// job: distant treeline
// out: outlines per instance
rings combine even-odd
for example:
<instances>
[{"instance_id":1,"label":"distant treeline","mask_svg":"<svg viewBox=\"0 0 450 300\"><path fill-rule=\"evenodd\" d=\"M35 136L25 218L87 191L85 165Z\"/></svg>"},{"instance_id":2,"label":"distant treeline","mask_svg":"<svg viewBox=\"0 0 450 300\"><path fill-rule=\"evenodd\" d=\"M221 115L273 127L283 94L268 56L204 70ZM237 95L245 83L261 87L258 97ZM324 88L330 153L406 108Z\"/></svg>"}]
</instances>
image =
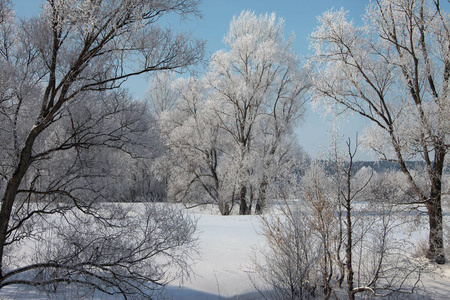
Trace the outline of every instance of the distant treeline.
<instances>
[{"instance_id":1,"label":"distant treeline","mask_svg":"<svg viewBox=\"0 0 450 300\"><path fill-rule=\"evenodd\" d=\"M401 171L400 165L396 162L388 161L353 161L353 170L354 174L363 168L372 168L375 172L380 173L392 171ZM409 169L418 171L423 170L426 166L425 162L421 161L407 161L406 163ZM335 173L335 164L333 161L325 160L321 160L320 163L324 165L327 173L331 174ZM450 174L450 166L446 166L443 173ZM304 170L299 172L302 176Z\"/></svg>"}]
</instances>

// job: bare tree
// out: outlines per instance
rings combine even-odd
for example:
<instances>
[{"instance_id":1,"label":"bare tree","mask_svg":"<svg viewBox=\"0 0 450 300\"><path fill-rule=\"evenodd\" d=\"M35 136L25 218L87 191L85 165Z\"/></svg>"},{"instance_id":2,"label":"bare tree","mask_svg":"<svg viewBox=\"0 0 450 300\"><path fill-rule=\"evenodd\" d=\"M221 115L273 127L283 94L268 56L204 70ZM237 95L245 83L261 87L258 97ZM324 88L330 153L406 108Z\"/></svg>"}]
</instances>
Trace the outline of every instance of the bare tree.
<instances>
[{"instance_id":1,"label":"bare tree","mask_svg":"<svg viewBox=\"0 0 450 300\"><path fill-rule=\"evenodd\" d=\"M281 300L288 299L312 299L324 295L317 289L322 279L319 274L321 262L324 252L318 237L312 230L304 230L310 225L302 213L296 209L286 205L281 208L278 215L262 215L261 219L263 223L264 229L263 233L266 238L269 246L261 251L263 259L254 259L254 263L257 277L254 278L254 285L265 299L277 299ZM260 279L262 285L256 283L256 279Z\"/></svg>"},{"instance_id":2,"label":"bare tree","mask_svg":"<svg viewBox=\"0 0 450 300\"><path fill-rule=\"evenodd\" d=\"M354 209L354 200L360 198L359 195L367 186L370 182L371 176L359 187L353 187L354 167L354 159L357 152L359 144L357 138L356 140L354 149L352 149L350 138L346 143L348 152L348 158L341 170L336 170L337 172L341 172L344 174L345 182L345 187L341 192L342 205L345 213L345 219L344 223L340 223L341 226L345 224L346 237L345 248L345 265L347 277L346 276L348 294L350 300L355 300L354 283L353 256L354 239L352 210Z\"/></svg>"},{"instance_id":3,"label":"bare tree","mask_svg":"<svg viewBox=\"0 0 450 300\"><path fill-rule=\"evenodd\" d=\"M155 73L148 87L146 95L146 101L148 102L155 117L159 116L162 112L171 110L175 105L177 96L176 92L172 86L175 80L175 73L169 70L164 70Z\"/></svg>"},{"instance_id":4,"label":"bare tree","mask_svg":"<svg viewBox=\"0 0 450 300\"><path fill-rule=\"evenodd\" d=\"M125 296L129 293L140 293L145 296L145 291L139 287L145 280L159 282L164 278L156 273L141 273L139 265L151 257L145 254L146 241L136 242L129 250L137 255L121 268L122 277L113 277L118 280L100 280L101 273L120 266L112 261L103 265L99 257L95 272L83 270L84 264L95 264L94 255L111 255L111 250L93 249L90 256L75 247L70 247L74 252L33 263L28 265L13 259L17 245L30 240L45 240L40 224L45 224L56 215L70 227L75 226L78 218L68 216L82 213L103 225L110 224L114 228L126 227L123 223L114 227L113 215L100 210L98 201L108 199L108 189L119 176L120 165L125 159L124 152L131 158L143 156L147 140L148 125L143 105L133 102L119 86L131 76L157 70L186 68L202 57L203 43L193 40L186 34L174 34L171 30L160 27L157 21L166 14L174 13L184 17L198 14L198 1L185 0L153 2L135 0L85 1L47 0L40 16L26 20L15 20L9 1L0 1L1 17L0 32L2 36L0 56L2 88L0 98L1 185L2 201L0 215L0 287L14 284L43 285L61 282L85 283L108 293L113 289ZM191 235L182 236L183 229L174 231L173 238L180 237L174 245L168 238L161 241L168 251L189 243ZM34 272L44 273L59 269L56 279L33 280L26 276ZM130 255L125 248L117 247L117 261ZM154 232L148 227L139 237L147 240ZM150 213L144 216L151 223L156 213ZM127 284L127 288L120 288L120 281ZM55 229L64 234L63 225ZM74 280L70 279L70 274L78 274ZM103 238L114 237L111 232ZM94 244L80 247L87 249Z\"/></svg>"},{"instance_id":5,"label":"bare tree","mask_svg":"<svg viewBox=\"0 0 450 300\"><path fill-rule=\"evenodd\" d=\"M448 147L449 124L447 118L448 111L449 57L448 40L450 36L448 13L443 11L439 1L411 0L392 1L388 0L379 0L368 6L364 19L366 25L358 26L348 21L343 10L326 12L320 19L321 24L311 35L312 45L317 52L313 60L316 64L316 74L314 79L315 97L318 101L330 101L335 104L343 111L352 111L367 119L374 126L366 132L364 143L380 155L381 159L398 162L416 196L414 203L420 203L426 207L429 218L429 257L441 264L445 262L443 236L441 194L442 190L442 175ZM407 160L421 158L426 165L427 186L422 187L413 175Z\"/></svg>"},{"instance_id":6,"label":"bare tree","mask_svg":"<svg viewBox=\"0 0 450 300\"><path fill-rule=\"evenodd\" d=\"M341 192L339 204L343 209L345 220L338 224L342 227L345 249L345 264L346 286L348 299L354 299L358 293L365 293L374 296L384 297L396 294L412 294L416 288L426 265L419 261L415 261L411 253L401 249L412 242L394 237L396 230L400 230L404 226L409 226L415 220L409 217L405 219L398 216L402 208L390 201L397 196L397 192L389 188L385 181L390 181L388 173L379 175L374 180L375 174L372 168L355 171L355 157L360 146L357 136L353 148L350 138L346 143L346 159L342 158L336 162L337 169L335 171L342 176L342 187L337 188Z\"/></svg>"},{"instance_id":7,"label":"bare tree","mask_svg":"<svg viewBox=\"0 0 450 300\"><path fill-rule=\"evenodd\" d=\"M212 203L217 205L222 215L229 215L233 206L231 192L233 187L227 184L230 173L222 162L227 142L226 138L220 128L211 108L213 104L209 99L209 90L204 80L195 78L179 79L174 86L177 101L172 109L161 114L159 119L161 135L167 149L165 155L161 157L160 162L162 166L161 173L170 174L168 179L169 197L173 200L184 203L186 206Z\"/></svg>"},{"instance_id":8,"label":"bare tree","mask_svg":"<svg viewBox=\"0 0 450 300\"><path fill-rule=\"evenodd\" d=\"M194 234L196 226L190 216L183 213L174 207L149 204L127 205L117 205L109 204L96 209L101 218L93 214L87 214L80 210L72 209L63 214L54 214L50 217L34 218L35 225L41 232L33 241L32 247L36 249L26 265L18 267L6 273L0 286L1 288L13 285L23 285L36 287L51 292L59 292L70 291L73 284L77 284L84 297L97 291L126 298L152 299L161 292L162 287L176 278L187 278L196 241ZM8 251L7 259L16 262L11 251L19 251L20 247L17 245Z\"/></svg>"},{"instance_id":9,"label":"bare tree","mask_svg":"<svg viewBox=\"0 0 450 300\"><path fill-rule=\"evenodd\" d=\"M355 299L358 294L364 297L399 297L417 292L422 274L429 262L415 259L410 252L404 250L413 248L409 241L395 236L403 227L412 225L409 217L401 218L401 208L389 202L388 198L395 197L385 183L390 179L385 177L372 181L373 172L362 171L355 173L353 162L355 152L348 143L349 161L339 163L346 180L335 183L321 164L313 163L302 179L301 183L294 195L301 196L295 203L283 194L284 203L272 215L262 217L264 232L269 248L261 252L266 260L255 262L256 272L266 286L259 287L262 295L268 299L320 299L341 298ZM340 192L341 198L336 198L336 191ZM343 215L338 214L341 205ZM345 256L345 260L339 257Z\"/></svg>"}]
</instances>

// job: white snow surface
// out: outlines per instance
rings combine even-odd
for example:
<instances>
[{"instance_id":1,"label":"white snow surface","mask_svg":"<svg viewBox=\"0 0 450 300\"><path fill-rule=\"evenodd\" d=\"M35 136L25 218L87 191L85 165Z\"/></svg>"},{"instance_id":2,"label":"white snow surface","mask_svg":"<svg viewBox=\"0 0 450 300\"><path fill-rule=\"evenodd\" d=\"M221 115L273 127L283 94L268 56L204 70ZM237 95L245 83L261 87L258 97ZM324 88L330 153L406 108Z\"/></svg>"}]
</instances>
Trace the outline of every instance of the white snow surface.
<instances>
[{"instance_id":1,"label":"white snow surface","mask_svg":"<svg viewBox=\"0 0 450 300\"><path fill-rule=\"evenodd\" d=\"M182 282L177 280L170 283L165 294L174 299L193 300L240 299L238 300L263 299L256 290L253 280L257 280L254 271L252 261L258 250L265 246L265 238L261 235L262 225L258 216L222 216L216 213L213 208L203 209L197 208L188 212L197 220L197 232L199 240L199 253L192 268L194 273L189 280ZM427 297L417 296L412 299L434 299L439 300L450 299L450 264L448 263L436 271L434 275L424 275L423 283L428 295ZM0 299L48 299L49 297L38 292L15 287L8 287L0 291ZM413 235L414 240L424 239L428 236L425 228ZM52 296L51 299L71 299L65 295L60 296ZM99 295L94 299L115 299L104 295Z\"/></svg>"},{"instance_id":2,"label":"white snow surface","mask_svg":"<svg viewBox=\"0 0 450 300\"><path fill-rule=\"evenodd\" d=\"M258 252L265 244L265 239L262 233L262 225L258 216L240 216L236 215L228 216L217 215L213 207L208 209L195 209L192 213L194 217L199 219L197 225L200 243L200 256L193 268L195 275L189 282L180 283L174 281L168 288L174 299L203 300L230 299L243 300L264 299L257 291L253 282L259 283L253 267L252 260ZM409 296L413 299L450 300L450 264L448 263L437 269L432 275L426 274L422 279L426 295ZM427 228L423 227L411 234L411 238L418 241L427 239ZM402 238L404 234L398 233Z\"/></svg>"},{"instance_id":3,"label":"white snow surface","mask_svg":"<svg viewBox=\"0 0 450 300\"><path fill-rule=\"evenodd\" d=\"M264 238L261 234L261 224L257 216L224 216L211 214L206 211L197 211L193 216L199 219L197 225L200 242L200 257L193 267L194 275L190 282L186 282L178 289L178 282L173 282L169 287L175 299L256 299L260 298L257 293L251 279L254 274L252 260L257 252L258 247L262 247L265 242Z\"/></svg>"}]
</instances>

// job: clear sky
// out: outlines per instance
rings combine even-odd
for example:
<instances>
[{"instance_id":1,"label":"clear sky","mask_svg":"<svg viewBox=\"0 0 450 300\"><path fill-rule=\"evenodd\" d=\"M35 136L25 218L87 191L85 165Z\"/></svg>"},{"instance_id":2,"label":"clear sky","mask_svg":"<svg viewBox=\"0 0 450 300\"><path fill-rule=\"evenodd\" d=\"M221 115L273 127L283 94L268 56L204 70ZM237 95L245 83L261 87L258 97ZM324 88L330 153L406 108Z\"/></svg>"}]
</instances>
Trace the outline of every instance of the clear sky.
<instances>
[{"instance_id":1,"label":"clear sky","mask_svg":"<svg viewBox=\"0 0 450 300\"><path fill-rule=\"evenodd\" d=\"M308 37L318 24L317 17L326 11L332 8L338 9L343 8L349 12L349 16L357 23L361 22L361 16L364 12L365 7L370 1L366 0L232 0L204 0L200 7L203 17L200 19L193 19L185 23L180 24L176 21L173 25L193 32L196 37L206 40L208 55L223 48L222 38L227 33L230 21L234 15L239 15L242 10L250 10L258 14L270 13L275 12L277 16L285 19L285 29L287 35L294 33L296 37L294 48L300 58L304 58L310 54ZM325 117L308 106L307 116L296 130L296 135L301 146L313 157L323 158L322 152L325 152L330 143L331 117ZM350 117L348 121L342 121L340 133L344 139L350 138L354 139L357 133L362 136L364 121L355 117ZM32 16L38 13L42 0L13 0L18 16ZM126 85L132 91L136 98L144 97L148 79L145 75L141 77L129 80ZM368 154L360 151L358 158L362 160L375 159Z\"/></svg>"}]
</instances>

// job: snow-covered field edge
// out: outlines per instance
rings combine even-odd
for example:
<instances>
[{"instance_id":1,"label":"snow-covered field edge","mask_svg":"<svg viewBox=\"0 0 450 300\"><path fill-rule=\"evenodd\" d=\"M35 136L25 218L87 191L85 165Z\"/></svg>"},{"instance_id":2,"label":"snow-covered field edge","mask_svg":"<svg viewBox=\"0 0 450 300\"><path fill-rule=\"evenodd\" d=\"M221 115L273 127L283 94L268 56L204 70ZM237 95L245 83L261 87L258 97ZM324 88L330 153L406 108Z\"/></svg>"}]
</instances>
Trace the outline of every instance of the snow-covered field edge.
<instances>
[{"instance_id":1,"label":"snow-covered field edge","mask_svg":"<svg viewBox=\"0 0 450 300\"><path fill-rule=\"evenodd\" d=\"M199 252L192 267L193 274L190 279L183 282L175 280L168 284L164 293L167 298L178 299L206 300L225 299L263 299L254 286L259 284L252 260L258 252L257 250L265 247L265 239L262 233L262 225L258 216L220 216L214 208L196 208L187 211L191 217L197 219L197 232L199 240ZM423 275L422 282L425 292L417 295L414 299L450 299L450 264L435 268L433 273ZM22 287L8 287L0 291L0 299L71 299L75 293L69 289L51 295ZM427 226L419 226L410 236L412 243L417 244L427 238ZM118 298L96 293L94 299L98 300L105 299L118 299ZM449 224L450 216L445 215L445 223Z\"/></svg>"}]
</instances>

